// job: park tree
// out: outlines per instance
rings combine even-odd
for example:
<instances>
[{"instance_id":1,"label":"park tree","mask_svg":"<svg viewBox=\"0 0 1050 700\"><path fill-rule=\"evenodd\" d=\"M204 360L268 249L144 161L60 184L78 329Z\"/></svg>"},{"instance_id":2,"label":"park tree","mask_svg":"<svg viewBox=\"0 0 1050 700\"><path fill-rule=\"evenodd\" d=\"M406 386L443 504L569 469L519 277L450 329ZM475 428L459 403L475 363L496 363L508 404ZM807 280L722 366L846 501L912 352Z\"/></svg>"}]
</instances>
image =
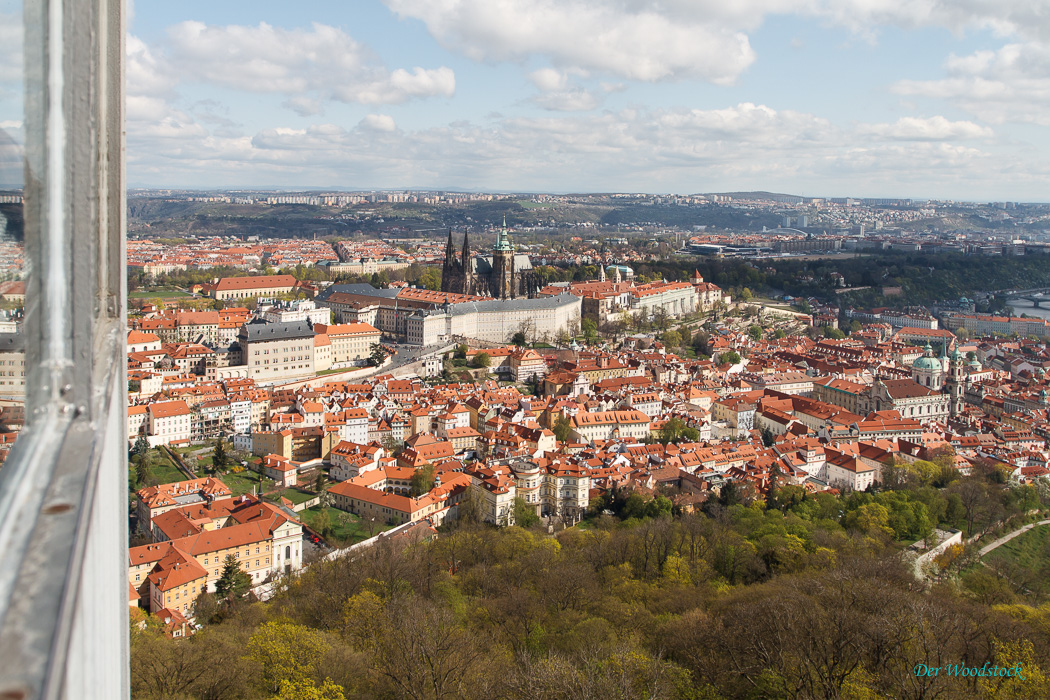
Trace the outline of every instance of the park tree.
<instances>
[{"instance_id":1,"label":"park tree","mask_svg":"<svg viewBox=\"0 0 1050 700\"><path fill-rule=\"evenodd\" d=\"M379 343L374 343L370 349L369 363L370 362L372 366L380 366L386 358L386 352Z\"/></svg>"},{"instance_id":2,"label":"park tree","mask_svg":"<svg viewBox=\"0 0 1050 700\"><path fill-rule=\"evenodd\" d=\"M478 368L486 368L491 366L491 357L488 353L484 352L480 352L475 355L474 360L474 366Z\"/></svg>"},{"instance_id":3,"label":"park tree","mask_svg":"<svg viewBox=\"0 0 1050 700\"><path fill-rule=\"evenodd\" d=\"M434 469L432 465L428 463L424 463L414 471L411 477L411 496L418 497L429 492L434 486L435 480Z\"/></svg>"},{"instance_id":4,"label":"park tree","mask_svg":"<svg viewBox=\"0 0 1050 700\"><path fill-rule=\"evenodd\" d=\"M458 525L468 525L466 526L480 524L484 519L484 513L482 499L481 495L475 486L472 485L467 487L459 504L458 509Z\"/></svg>"},{"instance_id":5,"label":"park tree","mask_svg":"<svg viewBox=\"0 0 1050 700\"><path fill-rule=\"evenodd\" d=\"M676 442L683 439L693 442L699 440L699 431L687 425L681 418L673 417L665 423L658 432L658 438L661 443L669 443Z\"/></svg>"},{"instance_id":6,"label":"park tree","mask_svg":"<svg viewBox=\"0 0 1050 700\"><path fill-rule=\"evenodd\" d=\"M734 365L739 363L741 360L739 353L735 351L729 351L720 354L720 362Z\"/></svg>"},{"instance_id":7,"label":"park tree","mask_svg":"<svg viewBox=\"0 0 1050 700\"><path fill-rule=\"evenodd\" d=\"M699 355L701 354L709 356L711 355L711 350L709 342L709 337L708 333L700 329L693 337L692 342L692 346L695 352Z\"/></svg>"},{"instance_id":8,"label":"park tree","mask_svg":"<svg viewBox=\"0 0 1050 700\"><path fill-rule=\"evenodd\" d=\"M682 336L677 330L670 330L662 333L661 340L668 349L674 349L680 347L682 343Z\"/></svg>"},{"instance_id":9,"label":"park tree","mask_svg":"<svg viewBox=\"0 0 1050 700\"><path fill-rule=\"evenodd\" d=\"M152 475L155 464L155 458L153 452L148 451L135 458L135 478L137 487L143 487L151 485Z\"/></svg>"},{"instance_id":10,"label":"park tree","mask_svg":"<svg viewBox=\"0 0 1050 700\"><path fill-rule=\"evenodd\" d=\"M220 578L215 583L215 594L229 606L243 599L250 591L252 582L250 576L241 568L237 559L232 555L227 555Z\"/></svg>"},{"instance_id":11,"label":"park tree","mask_svg":"<svg viewBox=\"0 0 1050 700\"><path fill-rule=\"evenodd\" d=\"M526 334L522 331L519 330L513 334L511 339L511 343L519 347L525 346L527 342Z\"/></svg>"},{"instance_id":12,"label":"park tree","mask_svg":"<svg viewBox=\"0 0 1050 700\"><path fill-rule=\"evenodd\" d=\"M763 334L763 330L761 326L754 324L749 327L748 332L749 337L754 341L758 342L757 341L761 340Z\"/></svg>"},{"instance_id":13,"label":"park tree","mask_svg":"<svg viewBox=\"0 0 1050 700\"><path fill-rule=\"evenodd\" d=\"M140 435L135 442L132 449L133 455L140 457L148 452L150 448L148 440L145 435Z\"/></svg>"},{"instance_id":14,"label":"park tree","mask_svg":"<svg viewBox=\"0 0 1050 700\"><path fill-rule=\"evenodd\" d=\"M262 624L248 640L245 650L247 658L257 663L262 671L257 679L267 693L278 693L284 684L301 684L314 682L318 664L330 650L331 646L320 631L286 621L273 621Z\"/></svg>"},{"instance_id":15,"label":"park tree","mask_svg":"<svg viewBox=\"0 0 1050 700\"><path fill-rule=\"evenodd\" d=\"M313 528L323 537L328 538L331 534L333 530L333 525L330 512L330 508L324 506L313 521Z\"/></svg>"},{"instance_id":16,"label":"park tree","mask_svg":"<svg viewBox=\"0 0 1050 700\"><path fill-rule=\"evenodd\" d=\"M225 443L221 437L216 439L212 455L212 471L224 471L229 466L230 457Z\"/></svg>"},{"instance_id":17,"label":"park tree","mask_svg":"<svg viewBox=\"0 0 1050 700\"><path fill-rule=\"evenodd\" d=\"M520 527L525 528L529 528L539 523L539 516L536 514L534 506L527 503L523 497L519 496L515 498L514 511L515 524Z\"/></svg>"},{"instance_id":18,"label":"park tree","mask_svg":"<svg viewBox=\"0 0 1050 700\"><path fill-rule=\"evenodd\" d=\"M418 285L426 289L436 291L440 289L441 281L441 273L436 267L427 267L416 281Z\"/></svg>"}]
</instances>

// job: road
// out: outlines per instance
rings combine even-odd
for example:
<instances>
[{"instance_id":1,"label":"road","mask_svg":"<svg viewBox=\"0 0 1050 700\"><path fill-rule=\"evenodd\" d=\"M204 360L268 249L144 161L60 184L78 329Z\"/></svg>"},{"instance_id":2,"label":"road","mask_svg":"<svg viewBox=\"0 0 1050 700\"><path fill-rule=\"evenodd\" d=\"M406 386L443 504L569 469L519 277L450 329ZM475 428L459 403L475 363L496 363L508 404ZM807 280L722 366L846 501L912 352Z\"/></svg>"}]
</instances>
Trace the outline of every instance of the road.
<instances>
[{"instance_id":1,"label":"road","mask_svg":"<svg viewBox=\"0 0 1050 700\"><path fill-rule=\"evenodd\" d=\"M1050 519L1044 520L1024 526L1000 538L988 545L980 549L980 556L982 557L997 548L1016 537L1038 526L1050 524Z\"/></svg>"}]
</instances>

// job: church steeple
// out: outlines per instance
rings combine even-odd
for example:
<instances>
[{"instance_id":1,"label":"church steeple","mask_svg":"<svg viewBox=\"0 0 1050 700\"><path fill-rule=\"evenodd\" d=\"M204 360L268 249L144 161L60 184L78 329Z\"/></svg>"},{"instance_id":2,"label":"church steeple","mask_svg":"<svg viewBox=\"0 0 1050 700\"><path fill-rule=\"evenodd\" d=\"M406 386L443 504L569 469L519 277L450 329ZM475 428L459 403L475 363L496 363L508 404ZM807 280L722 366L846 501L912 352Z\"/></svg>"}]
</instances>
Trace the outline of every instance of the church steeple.
<instances>
[{"instance_id":1,"label":"church steeple","mask_svg":"<svg viewBox=\"0 0 1050 700\"><path fill-rule=\"evenodd\" d=\"M451 228L449 228L448 233L448 238L446 248L446 265L454 258L455 250L453 239L453 233Z\"/></svg>"},{"instance_id":2,"label":"church steeple","mask_svg":"<svg viewBox=\"0 0 1050 700\"><path fill-rule=\"evenodd\" d=\"M464 270L469 272L469 261L471 257L467 232L465 232L462 247L462 259Z\"/></svg>"},{"instance_id":3,"label":"church steeple","mask_svg":"<svg viewBox=\"0 0 1050 700\"><path fill-rule=\"evenodd\" d=\"M506 226L506 219L504 215L503 223L503 227L497 238L497 242L494 248L495 251L513 251L513 249Z\"/></svg>"}]
</instances>

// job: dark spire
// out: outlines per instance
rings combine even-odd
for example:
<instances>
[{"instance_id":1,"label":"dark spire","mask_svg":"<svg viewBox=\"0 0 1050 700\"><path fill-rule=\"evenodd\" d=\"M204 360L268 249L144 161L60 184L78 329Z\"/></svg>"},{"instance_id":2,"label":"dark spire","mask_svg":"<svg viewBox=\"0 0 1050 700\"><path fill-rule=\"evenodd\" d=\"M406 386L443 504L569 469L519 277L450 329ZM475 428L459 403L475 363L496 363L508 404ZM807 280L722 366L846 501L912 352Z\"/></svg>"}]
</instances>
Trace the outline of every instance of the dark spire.
<instances>
[{"instance_id":1,"label":"dark spire","mask_svg":"<svg viewBox=\"0 0 1050 700\"><path fill-rule=\"evenodd\" d=\"M446 262L450 262L454 258L455 249L453 239L453 233L451 228L449 228L448 235L448 239L446 249Z\"/></svg>"},{"instance_id":2,"label":"dark spire","mask_svg":"<svg viewBox=\"0 0 1050 700\"><path fill-rule=\"evenodd\" d=\"M469 262L471 257L468 238L468 234L465 230L462 249L462 259L464 271L468 273L470 272L470 266Z\"/></svg>"}]
</instances>

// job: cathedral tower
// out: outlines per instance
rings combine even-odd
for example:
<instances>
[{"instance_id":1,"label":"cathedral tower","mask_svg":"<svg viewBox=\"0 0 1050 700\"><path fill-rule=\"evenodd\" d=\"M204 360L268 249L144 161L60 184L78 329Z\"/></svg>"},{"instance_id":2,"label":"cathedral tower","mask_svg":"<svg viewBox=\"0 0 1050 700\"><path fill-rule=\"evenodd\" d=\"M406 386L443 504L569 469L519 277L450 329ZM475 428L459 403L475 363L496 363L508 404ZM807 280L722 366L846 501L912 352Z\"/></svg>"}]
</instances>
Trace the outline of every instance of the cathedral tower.
<instances>
[{"instance_id":1,"label":"cathedral tower","mask_svg":"<svg viewBox=\"0 0 1050 700\"><path fill-rule=\"evenodd\" d=\"M515 275L514 255L513 246L506 228L506 221L504 217L504 224L493 250L493 258L492 265L493 271L490 283L492 297L502 299L515 298L518 294L517 282Z\"/></svg>"}]
</instances>

